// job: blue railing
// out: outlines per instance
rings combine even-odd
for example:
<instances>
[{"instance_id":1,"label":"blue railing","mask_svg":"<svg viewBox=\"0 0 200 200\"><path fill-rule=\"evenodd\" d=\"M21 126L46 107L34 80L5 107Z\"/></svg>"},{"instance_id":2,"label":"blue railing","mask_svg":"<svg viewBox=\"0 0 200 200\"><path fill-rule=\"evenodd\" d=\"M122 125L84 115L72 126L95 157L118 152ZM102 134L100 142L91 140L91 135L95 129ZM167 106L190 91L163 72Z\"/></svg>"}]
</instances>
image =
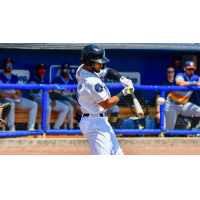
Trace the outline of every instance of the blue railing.
<instances>
[{"instance_id":1,"label":"blue railing","mask_svg":"<svg viewBox=\"0 0 200 200\"><path fill-rule=\"evenodd\" d=\"M48 90L54 90L77 89L77 85L71 85L41 84L1 84L0 89L9 89L11 88L25 90L35 90L42 89L43 91L42 98L43 96L42 113L42 130L34 131L28 131L6 132L0 132L0 137L16 137L34 135L42 135L46 134L55 135L61 134L72 135L82 134L80 130L68 130L64 129L60 130L46 130L47 107L47 98ZM160 134L160 133L165 131L165 133L170 134L179 134L177 135L186 134L195 134L200 133L200 131L196 130L164 130L164 118L165 104L164 104L160 106L160 125L159 129L116 129L114 130L116 134L131 135L135 134L140 135L145 135ZM169 91L184 90L184 91L191 90L200 90L200 87L196 86L189 87L183 86L148 86L143 85L141 86L134 86L136 91L137 90L160 91L161 91L161 97L165 98L165 91ZM113 90L118 89L123 89L124 87L120 85L109 85L108 88Z\"/></svg>"}]
</instances>

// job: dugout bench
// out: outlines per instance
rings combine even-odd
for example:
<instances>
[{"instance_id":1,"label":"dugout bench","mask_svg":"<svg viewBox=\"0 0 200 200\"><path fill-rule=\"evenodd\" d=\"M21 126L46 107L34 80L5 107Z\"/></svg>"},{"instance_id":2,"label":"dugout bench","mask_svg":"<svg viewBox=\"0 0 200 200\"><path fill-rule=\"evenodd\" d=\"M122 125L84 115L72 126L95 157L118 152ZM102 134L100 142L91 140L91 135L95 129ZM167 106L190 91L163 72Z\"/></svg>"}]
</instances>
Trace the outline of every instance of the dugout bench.
<instances>
[{"instance_id":1,"label":"dugout bench","mask_svg":"<svg viewBox=\"0 0 200 200\"><path fill-rule=\"evenodd\" d=\"M15 108L15 121L16 127L18 123L28 123L29 117L29 110ZM122 106L124 107L120 107L120 111L118 115L118 118L127 118L134 115L135 114L131 111L129 107ZM42 110L39 106L38 109L36 120L36 125L37 129L41 129L42 117ZM53 124L56 122L59 112L55 111L52 111L51 114L51 118L50 123ZM148 116L152 118L155 118L156 114L156 107L148 107L149 112ZM67 128L67 117L64 121L64 128ZM148 114L147 113L146 109L142 109L144 110L144 114ZM78 124L77 123L75 119L73 120L74 124ZM78 110L74 110L74 116L77 111ZM110 114L108 111L108 116L109 118ZM135 110L133 107L133 111L135 112Z\"/></svg>"}]
</instances>

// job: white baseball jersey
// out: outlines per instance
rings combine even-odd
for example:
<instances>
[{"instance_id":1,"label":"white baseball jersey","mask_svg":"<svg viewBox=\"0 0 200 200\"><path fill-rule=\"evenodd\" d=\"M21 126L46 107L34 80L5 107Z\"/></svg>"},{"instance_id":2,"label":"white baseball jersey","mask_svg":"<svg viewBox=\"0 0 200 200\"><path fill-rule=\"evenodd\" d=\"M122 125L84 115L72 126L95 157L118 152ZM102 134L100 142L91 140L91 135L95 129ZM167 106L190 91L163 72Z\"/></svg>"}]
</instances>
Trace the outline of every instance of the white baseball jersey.
<instances>
[{"instance_id":1,"label":"white baseball jersey","mask_svg":"<svg viewBox=\"0 0 200 200\"><path fill-rule=\"evenodd\" d=\"M103 113L107 111L97 103L104 101L109 98L111 97L110 93L108 89L101 79L102 78L107 74L108 68L102 70L98 73L94 74L86 70L82 69L83 65L81 65L78 69L76 73L76 77L78 86L77 93L77 98L81 107L81 109L82 113L95 114Z\"/></svg>"}]
</instances>

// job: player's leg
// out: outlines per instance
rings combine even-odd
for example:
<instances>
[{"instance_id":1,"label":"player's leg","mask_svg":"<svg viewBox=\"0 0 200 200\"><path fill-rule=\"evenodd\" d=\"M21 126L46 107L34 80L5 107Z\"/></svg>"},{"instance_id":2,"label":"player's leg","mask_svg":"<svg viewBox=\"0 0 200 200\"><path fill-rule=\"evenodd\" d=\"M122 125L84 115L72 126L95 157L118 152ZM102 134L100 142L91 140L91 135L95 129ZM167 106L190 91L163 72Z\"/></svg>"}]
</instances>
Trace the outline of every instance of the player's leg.
<instances>
[{"instance_id":1,"label":"player's leg","mask_svg":"<svg viewBox=\"0 0 200 200\"><path fill-rule=\"evenodd\" d=\"M60 128L64 121L69 110L68 106L61 102L57 100L56 99L56 104L53 108L52 106L52 110L60 112L56 121L56 123L55 123L53 128L56 129L60 129Z\"/></svg>"},{"instance_id":2,"label":"player's leg","mask_svg":"<svg viewBox=\"0 0 200 200\"><path fill-rule=\"evenodd\" d=\"M69 101L65 100L62 100L61 102L68 106L69 111L68 112L67 114L68 126L69 129L73 129L74 128L73 124L73 120L74 108Z\"/></svg>"},{"instance_id":3,"label":"player's leg","mask_svg":"<svg viewBox=\"0 0 200 200\"><path fill-rule=\"evenodd\" d=\"M95 118L97 119L86 117L82 117L80 124L79 123L81 131L88 141L89 143L89 145L93 155L109 155L111 154L110 149L110 137L107 133L103 135L103 132L101 132L101 128L100 130L96 125L100 123L103 128L104 123L103 125L99 119L101 118Z\"/></svg>"},{"instance_id":4,"label":"player's leg","mask_svg":"<svg viewBox=\"0 0 200 200\"><path fill-rule=\"evenodd\" d=\"M38 104L34 101L24 98L22 98L21 102L17 103L16 102L16 107L20 109L27 109L31 110L29 112L29 117L28 128L27 126L28 130L34 130L36 118L38 108Z\"/></svg>"},{"instance_id":5,"label":"player's leg","mask_svg":"<svg viewBox=\"0 0 200 200\"><path fill-rule=\"evenodd\" d=\"M52 108L50 104L51 103L51 99L49 98L47 98L47 117L46 121L47 119L46 124L46 129L49 130L50 128L50 124L51 112ZM35 97L34 100L35 101L38 103L38 107L39 105L42 109L42 97Z\"/></svg>"},{"instance_id":6,"label":"player's leg","mask_svg":"<svg viewBox=\"0 0 200 200\"><path fill-rule=\"evenodd\" d=\"M5 101L8 102L11 104L11 109L9 114L7 118L7 123L10 131L15 131L15 126L14 122L15 118L15 102L13 101Z\"/></svg>"},{"instance_id":7,"label":"player's leg","mask_svg":"<svg viewBox=\"0 0 200 200\"><path fill-rule=\"evenodd\" d=\"M181 114L186 117L191 117L193 115L196 117L200 117L200 107L192 103L188 102L182 107L181 112Z\"/></svg>"},{"instance_id":8,"label":"player's leg","mask_svg":"<svg viewBox=\"0 0 200 200\"><path fill-rule=\"evenodd\" d=\"M115 135L114 131L111 126L109 122L107 121L109 120L105 120L105 121L108 127L109 125L110 127L110 134L111 138L110 143L111 151L111 155L124 155L123 151L122 150L119 145L119 143L117 139L116 134Z\"/></svg>"},{"instance_id":9,"label":"player's leg","mask_svg":"<svg viewBox=\"0 0 200 200\"><path fill-rule=\"evenodd\" d=\"M181 105L177 105L169 101L169 99L167 99L165 105L165 111L166 125L166 129L173 130L175 126L178 114L180 114L181 110Z\"/></svg>"},{"instance_id":10,"label":"player's leg","mask_svg":"<svg viewBox=\"0 0 200 200\"><path fill-rule=\"evenodd\" d=\"M95 118L83 117L80 123L80 128L83 134L87 139L89 142L90 148L94 156L95 155L113 155L113 154L117 155L123 154L119 146L115 133L114 133L112 128L108 122L107 119L109 118L105 117L103 118L99 117Z\"/></svg>"},{"instance_id":11,"label":"player's leg","mask_svg":"<svg viewBox=\"0 0 200 200\"><path fill-rule=\"evenodd\" d=\"M74 109L81 110L80 106L77 100L73 99L73 97L69 97L68 100L70 103L74 108Z\"/></svg>"},{"instance_id":12,"label":"player's leg","mask_svg":"<svg viewBox=\"0 0 200 200\"><path fill-rule=\"evenodd\" d=\"M117 128L115 127L116 125L118 117L118 114L120 110L118 105L116 105L108 109L108 112L112 112L111 113L109 120L110 124L113 128Z\"/></svg>"}]
</instances>

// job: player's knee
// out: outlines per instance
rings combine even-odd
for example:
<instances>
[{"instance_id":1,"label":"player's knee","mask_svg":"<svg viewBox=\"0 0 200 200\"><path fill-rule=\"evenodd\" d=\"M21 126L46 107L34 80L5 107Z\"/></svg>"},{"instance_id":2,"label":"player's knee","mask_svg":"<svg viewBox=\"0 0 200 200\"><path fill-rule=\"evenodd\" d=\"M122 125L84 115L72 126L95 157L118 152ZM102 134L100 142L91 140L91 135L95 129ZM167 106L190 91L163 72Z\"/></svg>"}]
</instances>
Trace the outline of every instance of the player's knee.
<instances>
[{"instance_id":1,"label":"player's knee","mask_svg":"<svg viewBox=\"0 0 200 200\"><path fill-rule=\"evenodd\" d=\"M11 110L14 110L15 108L15 102L11 101L13 102L9 102L11 105Z\"/></svg>"},{"instance_id":2,"label":"player's knee","mask_svg":"<svg viewBox=\"0 0 200 200\"><path fill-rule=\"evenodd\" d=\"M118 112L120 111L119 106L116 105L116 106L113 112L119 113Z\"/></svg>"},{"instance_id":3,"label":"player's knee","mask_svg":"<svg viewBox=\"0 0 200 200\"><path fill-rule=\"evenodd\" d=\"M63 112L68 113L69 111L69 107L65 105L64 107L63 105Z\"/></svg>"},{"instance_id":4,"label":"player's knee","mask_svg":"<svg viewBox=\"0 0 200 200\"><path fill-rule=\"evenodd\" d=\"M51 112L52 108L50 104L47 106L47 111L50 112Z\"/></svg>"},{"instance_id":5,"label":"player's knee","mask_svg":"<svg viewBox=\"0 0 200 200\"><path fill-rule=\"evenodd\" d=\"M198 113L194 116L200 116L200 107L198 107L196 113Z\"/></svg>"},{"instance_id":6,"label":"player's knee","mask_svg":"<svg viewBox=\"0 0 200 200\"><path fill-rule=\"evenodd\" d=\"M38 108L38 104L37 103L33 101L32 104L32 108L37 109Z\"/></svg>"},{"instance_id":7,"label":"player's knee","mask_svg":"<svg viewBox=\"0 0 200 200\"><path fill-rule=\"evenodd\" d=\"M74 112L74 110L73 106L70 106L68 107L70 112Z\"/></svg>"}]
</instances>

